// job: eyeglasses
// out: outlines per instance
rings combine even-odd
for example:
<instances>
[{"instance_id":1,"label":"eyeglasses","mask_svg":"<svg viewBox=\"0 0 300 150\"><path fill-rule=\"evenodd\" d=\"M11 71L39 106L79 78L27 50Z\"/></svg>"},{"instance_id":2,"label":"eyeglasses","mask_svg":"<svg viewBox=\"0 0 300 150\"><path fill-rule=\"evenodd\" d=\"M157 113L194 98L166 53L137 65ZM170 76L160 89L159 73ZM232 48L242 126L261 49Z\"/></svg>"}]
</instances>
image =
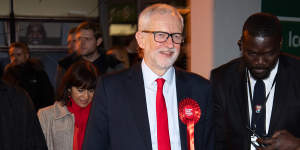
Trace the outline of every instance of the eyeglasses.
<instances>
[{"instance_id":1,"label":"eyeglasses","mask_svg":"<svg viewBox=\"0 0 300 150\"><path fill-rule=\"evenodd\" d=\"M154 37L154 41L161 43L166 42L170 36L172 38L172 42L176 44L180 44L184 41L183 38L182 33L171 33L171 34L166 32L156 31L143 31L141 32L148 33L153 33Z\"/></svg>"}]
</instances>

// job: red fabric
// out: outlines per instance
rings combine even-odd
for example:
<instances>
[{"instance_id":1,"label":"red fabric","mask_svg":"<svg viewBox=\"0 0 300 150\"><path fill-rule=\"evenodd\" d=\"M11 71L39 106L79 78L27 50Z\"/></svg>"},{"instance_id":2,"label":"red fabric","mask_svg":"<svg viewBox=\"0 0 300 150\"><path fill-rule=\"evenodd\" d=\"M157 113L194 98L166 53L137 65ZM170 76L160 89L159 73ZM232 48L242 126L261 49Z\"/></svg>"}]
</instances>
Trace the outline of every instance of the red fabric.
<instances>
[{"instance_id":1,"label":"red fabric","mask_svg":"<svg viewBox=\"0 0 300 150\"><path fill-rule=\"evenodd\" d=\"M82 108L76 104L72 98L70 98L70 102L71 102L67 107L70 112L74 114L75 118L75 126L74 130L73 145L73 150L81 150L82 148L83 141L84 139L85 131L87 123L90 110L91 106L91 102L87 107L83 108Z\"/></svg>"},{"instance_id":2,"label":"red fabric","mask_svg":"<svg viewBox=\"0 0 300 150\"><path fill-rule=\"evenodd\" d=\"M157 134L158 150L171 150L170 142L168 125L168 121L167 110L165 100L163 94L163 85L165 81L163 78L160 78L155 81L157 81L157 85L156 104L156 108L157 126Z\"/></svg>"}]
</instances>

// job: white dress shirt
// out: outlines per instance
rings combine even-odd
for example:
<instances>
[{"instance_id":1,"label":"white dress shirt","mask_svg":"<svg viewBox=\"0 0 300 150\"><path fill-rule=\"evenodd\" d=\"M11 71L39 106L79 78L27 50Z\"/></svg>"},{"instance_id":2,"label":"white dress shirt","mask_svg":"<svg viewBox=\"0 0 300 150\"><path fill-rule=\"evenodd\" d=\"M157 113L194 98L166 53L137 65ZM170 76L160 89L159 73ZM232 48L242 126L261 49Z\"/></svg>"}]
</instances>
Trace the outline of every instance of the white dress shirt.
<instances>
[{"instance_id":1,"label":"white dress shirt","mask_svg":"<svg viewBox=\"0 0 300 150\"><path fill-rule=\"evenodd\" d=\"M146 102L148 114L150 129L151 135L152 149L154 150L158 150L157 139L157 130L156 107L156 101L157 83L155 80L158 78L164 78L165 82L163 88L163 93L166 103L168 118L168 123L170 140L171 148L173 150L181 150L180 136L179 125L178 112L177 99L176 84L175 71L174 67L169 68L166 73L162 76L160 76L156 75L145 63L143 59L142 64L142 70L144 82L146 98Z\"/></svg>"},{"instance_id":2,"label":"white dress shirt","mask_svg":"<svg viewBox=\"0 0 300 150\"><path fill-rule=\"evenodd\" d=\"M278 60L275 66L272 70L268 78L262 80L265 84L265 91L266 91L265 95L269 94L269 96L266 103L266 121L265 126L266 132L268 135L268 133L270 122L272 111L274 96L275 89L276 85L276 83L275 82L273 89L272 86L273 82L277 73L278 69L279 60ZM249 89L247 89L248 93L248 102L249 114L250 122L249 127L251 126L252 112L251 101L249 91ZM250 80L250 84L252 93L252 97L253 99L253 94L254 88L256 81L251 75L249 71ZM256 150L254 146L251 143L251 150ZM256 143L256 138L252 137L251 140L252 141ZM247 87L249 87L248 85ZM270 95L269 93L270 91Z\"/></svg>"}]
</instances>

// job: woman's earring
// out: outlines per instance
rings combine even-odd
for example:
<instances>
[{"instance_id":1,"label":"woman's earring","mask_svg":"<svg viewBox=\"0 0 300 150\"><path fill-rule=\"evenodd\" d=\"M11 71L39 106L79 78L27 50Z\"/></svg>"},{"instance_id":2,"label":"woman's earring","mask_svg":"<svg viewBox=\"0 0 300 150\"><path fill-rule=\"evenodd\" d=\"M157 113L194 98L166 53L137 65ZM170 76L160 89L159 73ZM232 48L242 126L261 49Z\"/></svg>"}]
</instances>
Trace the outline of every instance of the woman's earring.
<instances>
[{"instance_id":1,"label":"woman's earring","mask_svg":"<svg viewBox=\"0 0 300 150\"><path fill-rule=\"evenodd\" d=\"M71 89L67 89L68 92L67 92L69 100L71 97Z\"/></svg>"}]
</instances>

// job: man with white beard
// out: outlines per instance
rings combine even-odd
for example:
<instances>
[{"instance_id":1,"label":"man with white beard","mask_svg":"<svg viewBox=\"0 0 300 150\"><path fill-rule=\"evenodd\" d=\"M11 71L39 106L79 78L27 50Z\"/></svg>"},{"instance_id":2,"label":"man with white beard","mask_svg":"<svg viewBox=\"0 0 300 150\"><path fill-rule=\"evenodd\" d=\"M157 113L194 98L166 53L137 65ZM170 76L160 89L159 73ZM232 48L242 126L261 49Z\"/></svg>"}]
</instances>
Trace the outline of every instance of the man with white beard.
<instances>
[{"instance_id":1,"label":"man with white beard","mask_svg":"<svg viewBox=\"0 0 300 150\"><path fill-rule=\"evenodd\" d=\"M173 67L173 65L179 54L181 45L183 41L183 19L179 12L174 7L164 4L154 4L143 10L139 16L138 29L136 37L139 46L142 50L143 56L143 61L129 69L120 73L104 77L98 84L85 136L84 150L147 150L186 150L190 147L194 147L197 150L213 150L213 145L212 118L211 114L212 112L210 96L210 85L207 80L195 74L186 72ZM188 132L194 132L194 134L187 139L187 124L194 126L189 128ZM193 120L192 125L185 121L189 119ZM189 117L181 117L185 115Z\"/></svg>"}]
</instances>

